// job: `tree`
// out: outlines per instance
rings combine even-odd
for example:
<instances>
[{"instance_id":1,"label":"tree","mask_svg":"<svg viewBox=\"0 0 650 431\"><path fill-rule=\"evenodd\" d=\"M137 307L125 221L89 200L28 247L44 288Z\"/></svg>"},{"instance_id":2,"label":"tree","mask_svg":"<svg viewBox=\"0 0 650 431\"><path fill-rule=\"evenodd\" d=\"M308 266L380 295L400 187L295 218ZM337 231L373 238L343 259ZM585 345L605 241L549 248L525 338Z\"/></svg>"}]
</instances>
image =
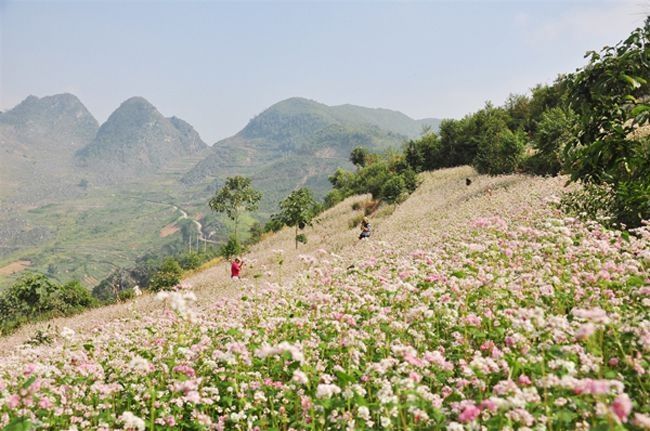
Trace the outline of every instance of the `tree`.
<instances>
[{"instance_id":1,"label":"tree","mask_svg":"<svg viewBox=\"0 0 650 431\"><path fill-rule=\"evenodd\" d=\"M216 192L214 197L209 201L209 205L214 212L225 213L234 223L234 239L238 242L238 234L237 234L239 218L244 211L255 211L262 196L260 192L252 188L251 183L251 179L243 176L227 177L224 187Z\"/></svg>"},{"instance_id":2,"label":"tree","mask_svg":"<svg viewBox=\"0 0 650 431\"><path fill-rule=\"evenodd\" d=\"M514 172L519 163L525 143L523 132L512 133L507 124L509 117L504 109L493 107L490 103L469 118L470 130L469 141L476 143L476 155L472 163L479 173L494 175Z\"/></svg>"},{"instance_id":3,"label":"tree","mask_svg":"<svg viewBox=\"0 0 650 431\"><path fill-rule=\"evenodd\" d=\"M414 171L419 172L436 169L443 166L441 158L441 144L439 138L433 131L415 140L408 141L404 150L404 157L407 163Z\"/></svg>"},{"instance_id":4,"label":"tree","mask_svg":"<svg viewBox=\"0 0 650 431\"><path fill-rule=\"evenodd\" d=\"M179 283L181 279L183 271L179 263L173 257L168 257L163 262L157 272L152 275L149 286L152 290L157 291L169 289Z\"/></svg>"},{"instance_id":5,"label":"tree","mask_svg":"<svg viewBox=\"0 0 650 431\"><path fill-rule=\"evenodd\" d=\"M571 77L569 99L570 105L578 116L580 128L578 140L565 148L568 169L573 181L609 185L614 190L618 220L630 226L640 225L642 220L650 217L650 164L648 160L650 153L648 139L636 139L633 133L650 122L649 83L648 72L650 65L650 16L642 27L635 29L628 38L613 47L605 47L598 53L593 51L588 53L590 63Z\"/></svg>"},{"instance_id":6,"label":"tree","mask_svg":"<svg viewBox=\"0 0 650 431\"><path fill-rule=\"evenodd\" d=\"M526 95L510 94L505 103L504 107L509 115L508 124L509 128L514 131L521 130L527 131L530 129L529 124L531 118L530 115L530 100Z\"/></svg>"},{"instance_id":7,"label":"tree","mask_svg":"<svg viewBox=\"0 0 650 431\"><path fill-rule=\"evenodd\" d=\"M319 205L315 200L310 190L306 188L301 188L294 191L280 203L280 212L272 217L277 220L290 227L295 227L295 240L296 250L298 247L298 242L305 242L306 238L298 233L299 229L302 230L306 225L311 225L314 218L318 213L319 209Z\"/></svg>"},{"instance_id":8,"label":"tree","mask_svg":"<svg viewBox=\"0 0 650 431\"><path fill-rule=\"evenodd\" d=\"M562 155L565 147L575 141L577 133L575 125L576 121L575 114L569 109L565 109L558 107L554 107L549 109L543 113L541 119L538 123L536 132L533 138L533 146L538 152L525 161L526 170L532 173L540 175L557 175L562 168L563 160Z\"/></svg>"},{"instance_id":9,"label":"tree","mask_svg":"<svg viewBox=\"0 0 650 431\"><path fill-rule=\"evenodd\" d=\"M357 147L352 150L350 156L350 160L355 166L362 167L366 166L369 158L369 153L367 149L362 147Z\"/></svg>"}]
</instances>

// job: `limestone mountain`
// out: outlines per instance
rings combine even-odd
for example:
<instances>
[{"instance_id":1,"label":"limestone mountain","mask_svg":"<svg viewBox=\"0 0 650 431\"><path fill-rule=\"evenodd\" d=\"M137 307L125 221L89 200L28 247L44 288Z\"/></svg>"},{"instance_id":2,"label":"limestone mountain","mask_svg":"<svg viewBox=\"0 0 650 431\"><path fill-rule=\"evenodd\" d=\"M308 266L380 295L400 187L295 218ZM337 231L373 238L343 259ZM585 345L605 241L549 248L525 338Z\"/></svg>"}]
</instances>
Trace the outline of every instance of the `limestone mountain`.
<instances>
[{"instance_id":1,"label":"limestone mountain","mask_svg":"<svg viewBox=\"0 0 650 431\"><path fill-rule=\"evenodd\" d=\"M100 127L93 141L77 152L77 158L80 166L91 168L107 179L112 181L127 178L142 176L156 172L178 159L194 155L206 149L206 145L191 125L176 117L166 118L150 103L142 97L132 97L121 104Z\"/></svg>"},{"instance_id":2,"label":"limestone mountain","mask_svg":"<svg viewBox=\"0 0 650 431\"><path fill-rule=\"evenodd\" d=\"M14 146L22 146L33 154L38 151L73 152L89 143L94 137L98 128L98 122L75 95L65 93L41 98L31 95L15 107L7 112L0 114L0 130L14 136L19 142L13 141Z\"/></svg>"},{"instance_id":3,"label":"limestone mountain","mask_svg":"<svg viewBox=\"0 0 650 431\"><path fill-rule=\"evenodd\" d=\"M60 180L74 175L73 160L75 152L92 141L98 129L97 121L76 96L69 94L60 94L41 98L30 96L12 109L0 114L0 198L18 194L25 198L33 199L55 193L62 187Z\"/></svg>"},{"instance_id":4,"label":"limestone mountain","mask_svg":"<svg viewBox=\"0 0 650 431\"><path fill-rule=\"evenodd\" d=\"M352 149L360 145L375 151L400 146L407 139L418 136L426 125L436 128L440 121L434 119L414 120L400 112L386 109L375 109L352 105L329 106L315 101L302 98L290 98L275 104L254 118L236 135L218 142L211 149L210 154L185 175L182 180L187 184L218 182L228 175L240 174L251 176L258 187L264 191L267 203L279 200L296 186L309 186L321 197L329 187L327 177L338 167L351 167L348 158Z\"/></svg>"}]
</instances>

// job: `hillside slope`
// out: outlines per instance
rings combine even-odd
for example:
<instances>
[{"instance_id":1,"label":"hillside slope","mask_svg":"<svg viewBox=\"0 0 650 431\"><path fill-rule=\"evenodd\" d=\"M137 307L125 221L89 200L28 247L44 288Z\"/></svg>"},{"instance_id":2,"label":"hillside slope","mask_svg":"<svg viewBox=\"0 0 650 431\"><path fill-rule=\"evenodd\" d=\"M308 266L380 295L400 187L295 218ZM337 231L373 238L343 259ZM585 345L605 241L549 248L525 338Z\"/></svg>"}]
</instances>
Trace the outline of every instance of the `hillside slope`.
<instances>
[{"instance_id":1,"label":"hillside slope","mask_svg":"<svg viewBox=\"0 0 650 431\"><path fill-rule=\"evenodd\" d=\"M236 284L227 279L226 263L186 280L195 292L179 291L156 304L151 297L60 322L76 324L77 334L66 331L66 339L51 347L26 348L4 358L0 367L0 380L10 402L0 408L10 419L17 417L16 406L48 396L44 410L22 412L68 428L75 411L86 411L100 393L110 408L84 417L79 426L137 427L156 424L189 428L210 425L218 429L358 429L439 430L469 427L571 429L648 422L650 412L647 385L647 298L650 279L650 229L629 237L565 217L552 205L562 188L564 178L482 177L465 167L423 174L424 184L394 212L383 210L372 216L374 232L370 240L357 242L352 203L364 197L349 199L322 215L316 227L307 231L308 245L295 252L289 229L256 245L248 256L247 280ZM14 398L29 376L41 383ZM71 412L54 417L47 412L64 403ZM3 340L3 347L10 348L20 337ZM74 380L73 393L60 394ZM472 186L465 186L465 177L473 178Z\"/></svg>"},{"instance_id":2,"label":"hillside slope","mask_svg":"<svg viewBox=\"0 0 650 431\"><path fill-rule=\"evenodd\" d=\"M352 149L360 145L374 151L381 151L390 147L397 148L406 140L420 135L425 125L431 126L436 129L439 121L434 119L414 120L402 113L386 109L375 109L351 105L330 106L311 100L296 97L278 102L255 117L237 134L214 144L209 155L185 175L182 180L185 184L213 183L219 186L226 176L243 175L252 177L254 185L264 193L262 208L270 209L296 187L307 185L321 198L331 186L326 178L339 167L352 168L348 159Z\"/></svg>"},{"instance_id":3,"label":"hillside slope","mask_svg":"<svg viewBox=\"0 0 650 431\"><path fill-rule=\"evenodd\" d=\"M39 98L31 95L12 109L0 114L0 198L6 198L16 202L35 202L53 194L61 196L66 194L66 188L79 182L79 176L75 174L72 163L75 152L92 141L98 128L98 123L78 98L70 94L60 94Z\"/></svg>"},{"instance_id":4,"label":"hillside slope","mask_svg":"<svg viewBox=\"0 0 650 431\"><path fill-rule=\"evenodd\" d=\"M107 180L120 180L154 173L178 159L195 155L208 148L193 127L186 122L175 117L166 118L150 103L142 97L132 97L121 104L100 127L92 142L77 152L77 157L80 165L98 172Z\"/></svg>"}]
</instances>

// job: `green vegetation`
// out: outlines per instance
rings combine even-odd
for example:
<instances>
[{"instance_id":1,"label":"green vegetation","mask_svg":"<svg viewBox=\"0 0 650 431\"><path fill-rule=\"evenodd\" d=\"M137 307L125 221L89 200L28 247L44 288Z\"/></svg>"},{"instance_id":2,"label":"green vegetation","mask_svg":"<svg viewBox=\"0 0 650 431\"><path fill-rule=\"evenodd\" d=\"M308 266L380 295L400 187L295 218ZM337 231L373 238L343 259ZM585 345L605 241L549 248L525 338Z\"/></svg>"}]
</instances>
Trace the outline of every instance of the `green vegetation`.
<instances>
[{"instance_id":1,"label":"green vegetation","mask_svg":"<svg viewBox=\"0 0 650 431\"><path fill-rule=\"evenodd\" d=\"M589 63L572 77L570 85L570 104L577 114L580 130L577 141L566 146L567 170L571 175L572 180L610 186L614 194L614 212L616 220L628 226L639 226L642 220L650 218L650 139L634 139L633 134L640 126L647 125L650 120L649 90L650 50L650 16L643 27L637 29L624 41L613 47L605 47L599 52L589 52Z\"/></svg>"},{"instance_id":2,"label":"green vegetation","mask_svg":"<svg viewBox=\"0 0 650 431\"><path fill-rule=\"evenodd\" d=\"M416 172L409 164L405 155L392 152L382 154L371 154L365 159L367 164L358 168L356 172L351 172L339 169L328 177L334 189L325 197L325 206L330 207L352 195L370 193L375 200L381 200L391 203L399 202L416 189L418 184ZM427 140L429 135L427 135L423 140Z\"/></svg>"},{"instance_id":3,"label":"green vegetation","mask_svg":"<svg viewBox=\"0 0 650 431\"><path fill-rule=\"evenodd\" d=\"M180 282L183 270L178 262L172 258L166 258L158 270L152 276L148 287L154 291L166 290L171 288Z\"/></svg>"},{"instance_id":4,"label":"green vegetation","mask_svg":"<svg viewBox=\"0 0 650 431\"><path fill-rule=\"evenodd\" d=\"M26 322L48 319L53 317L70 315L81 311L96 304L95 300L88 291L78 281L73 281L63 284L58 284L44 275L35 273L29 273L24 275L8 289L0 293L0 334L7 334Z\"/></svg>"},{"instance_id":5,"label":"green vegetation","mask_svg":"<svg viewBox=\"0 0 650 431\"><path fill-rule=\"evenodd\" d=\"M314 217L320 212L321 208L314 198L310 190L306 188L301 188L294 191L282 201L280 203L280 212L271 217L277 223L291 227L295 227L295 246L297 250L299 242L306 243L307 241L305 234L299 234L299 229L302 230L307 226L312 224Z\"/></svg>"},{"instance_id":6,"label":"green vegetation","mask_svg":"<svg viewBox=\"0 0 650 431\"><path fill-rule=\"evenodd\" d=\"M612 220L628 227L638 227L644 219L650 218L650 138L635 136L640 127L647 126L650 118L648 70L650 65L650 17L643 27L635 30L626 40L613 47L605 47L600 53L589 52L590 62L575 74L558 77L552 86L538 85L532 89L531 96L512 94L501 108L487 102L484 108L459 120L442 120L438 133L430 132L405 144L402 154L376 155L358 147L353 150L349 158L358 168L355 173L339 169L329 178L334 190L326 197L326 204L331 205L354 193L371 193L375 199L397 202L414 189L413 173L467 164L473 165L479 173L493 175L523 172L539 175L570 174L573 181L580 181L588 186L583 190L570 194L565 201L568 208L581 214L596 215L603 221L609 213ZM612 199L602 199L609 192L613 193Z\"/></svg>"},{"instance_id":7,"label":"green vegetation","mask_svg":"<svg viewBox=\"0 0 650 431\"><path fill-rule=\"evenodd\" d=\"M237 176L227 178L224 186L216 192L214 196L209 202L210 208L216 212L220 213L224 213L234 222L233 237L236 243L238 240L238 224L241 214L245 211L255 211L262 196L262 194L251 186L251 179L241 176Z\"/></svg>"}]
</instances>

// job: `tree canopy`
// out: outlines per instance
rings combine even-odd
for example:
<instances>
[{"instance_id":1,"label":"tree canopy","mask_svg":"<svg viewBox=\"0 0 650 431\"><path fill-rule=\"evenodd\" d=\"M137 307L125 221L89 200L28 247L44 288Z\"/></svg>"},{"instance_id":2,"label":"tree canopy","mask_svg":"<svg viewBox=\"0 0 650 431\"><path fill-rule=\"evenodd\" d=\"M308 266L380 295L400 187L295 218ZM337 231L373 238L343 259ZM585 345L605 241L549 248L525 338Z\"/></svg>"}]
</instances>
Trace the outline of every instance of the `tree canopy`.
<instances>
[{"instance_id":1,"label":"tree canopy","mask_svg":"<svg viewBox=\"0 0 650 431\"><path fill-rule=\"evenodd\" d=\"M228 177L223 187L217 191L213 197L209 202L209 205L215 212L224 213L234 222L234 237L237 242L237 234L239 218L244 211L255 211L263 194L253 188L251 179L243 176L235 176L233 177Z\"/></svg>"}]
</instances>

